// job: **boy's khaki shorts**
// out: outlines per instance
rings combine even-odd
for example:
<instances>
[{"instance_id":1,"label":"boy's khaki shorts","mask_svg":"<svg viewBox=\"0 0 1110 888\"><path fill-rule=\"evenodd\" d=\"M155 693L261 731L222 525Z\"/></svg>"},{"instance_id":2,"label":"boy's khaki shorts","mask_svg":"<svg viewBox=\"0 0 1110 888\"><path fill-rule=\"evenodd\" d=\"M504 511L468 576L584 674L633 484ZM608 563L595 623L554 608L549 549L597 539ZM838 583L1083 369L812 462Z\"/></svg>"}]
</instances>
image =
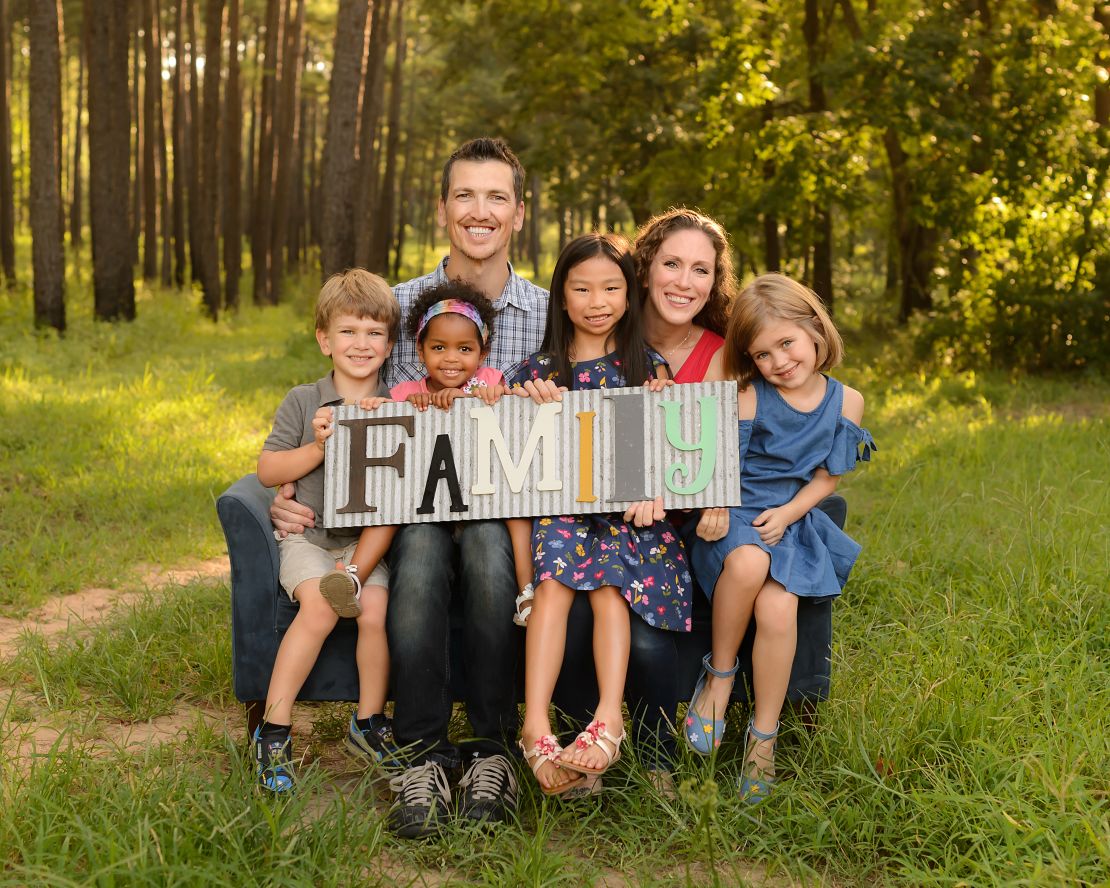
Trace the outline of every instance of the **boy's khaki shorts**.
<instances>
[{"instance_id":1,"label":"boy's khaki shorts","mask_svg":"<svg viewBox=\"0 0 1110 888\"><path fill-rule=\"evenodd\" d=\"M320 578L334 569L337 559L347 565L355 550L357 542L341 548L331 549L322 548L306 540L303 534L291 534L278 541L279 553L279 583L294 602L294 591L302 582ZM383 559L374 569L362 586L379 586L388 590L390 570Z\"/></svg>"}]
</instances>

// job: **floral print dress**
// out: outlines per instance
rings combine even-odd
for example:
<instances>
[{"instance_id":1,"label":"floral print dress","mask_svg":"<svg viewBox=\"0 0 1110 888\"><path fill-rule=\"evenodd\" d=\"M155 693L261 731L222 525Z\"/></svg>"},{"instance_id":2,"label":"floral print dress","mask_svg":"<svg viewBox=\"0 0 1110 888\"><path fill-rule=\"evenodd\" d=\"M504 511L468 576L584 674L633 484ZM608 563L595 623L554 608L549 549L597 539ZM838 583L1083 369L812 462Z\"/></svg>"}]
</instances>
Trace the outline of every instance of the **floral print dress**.
<instances>
[{"instance_id":1,"label":"floral print dress","mask_svg":"<svg viewBox=\"0 0 1110 888\"><path fill-rule=\"evenodd\" d=\"M595 514L534 519L532 545L536 584L552 578L573 590L586 591L610 585L620 590L633 611L652 627L676 631L690 631L693 583L683 543L667 517L647 528L637 528L624 521L621 514ZM624 387L625 383L619 359L613 353L597 359L572 364L573 390ZM512 381L515 386L531 379L554 379L555 367L551 357L539 352L524 363ZM649 350L652 367L663 365L663 359Z\"/></svg>"}]
</instances>

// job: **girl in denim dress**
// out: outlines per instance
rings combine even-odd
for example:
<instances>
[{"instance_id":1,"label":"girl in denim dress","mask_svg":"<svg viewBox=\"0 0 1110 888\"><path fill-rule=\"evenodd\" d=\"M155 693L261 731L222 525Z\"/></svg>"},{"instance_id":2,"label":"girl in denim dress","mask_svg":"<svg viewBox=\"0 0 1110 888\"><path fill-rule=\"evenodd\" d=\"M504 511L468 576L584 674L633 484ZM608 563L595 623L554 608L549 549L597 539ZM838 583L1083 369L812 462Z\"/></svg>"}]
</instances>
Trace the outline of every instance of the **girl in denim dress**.
<instances>
[{"instance_id":1,"label":"girl in denim dress","mask_svg":"<svg viewBox=\"0 0 1110 888\"><path fill-rule=\"evenodd\" d=\"M825 599L839 595L861 548L814 505L835 491L840 475L855 468L858 459L868 460L875 442L862 426L863 396L822 373L841 362L843 343L817 295L781 274L766 274L755 279L735 301L725 336L725 370L740 383L738 403L742 506L730 509L728 533L720 541L695 541L690 557L699 583L713 601L712 650L703 660L704 667L693 692L683 733L695 752L707 755L722 742L725 711L739 664L737 653L753 613L757 624L753 653L754 712L748 726L747 748L739 793L747 803L759 803L774 786L774 747L796 647L798 597Z\"/></svg>"}]
</instances>

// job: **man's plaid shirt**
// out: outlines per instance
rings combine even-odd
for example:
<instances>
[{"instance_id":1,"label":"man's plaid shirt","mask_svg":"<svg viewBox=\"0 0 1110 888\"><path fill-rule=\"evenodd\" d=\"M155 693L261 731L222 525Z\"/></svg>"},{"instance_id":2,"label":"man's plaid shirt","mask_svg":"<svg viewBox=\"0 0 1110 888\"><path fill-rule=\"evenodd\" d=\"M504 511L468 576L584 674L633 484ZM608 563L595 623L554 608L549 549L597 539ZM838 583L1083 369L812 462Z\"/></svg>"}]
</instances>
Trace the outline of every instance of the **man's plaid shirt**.
<instances>
[{"instance_id":1,"label":"man's plaid shirt","mask_svg":"<svg viewBox=\"0 0 1110 888\"><path fill-rule=\"evenodd\" d=\"M545 328L549 294L546 290L517 275L509 264L510 276L500 296L494 303L496 314L491 352L484 363L501 371L506 380L511 380L522 363L540 349ZM415 341L402 329L389 360L384 367L384 379L390 388L405 380L419 381L427 375L417 354ZM449 281L445 270L447 262L446 257L433 272L395 286L393 290L400 306L403 325L413 304L424 290Z\"/></svg>"}]
</instances>

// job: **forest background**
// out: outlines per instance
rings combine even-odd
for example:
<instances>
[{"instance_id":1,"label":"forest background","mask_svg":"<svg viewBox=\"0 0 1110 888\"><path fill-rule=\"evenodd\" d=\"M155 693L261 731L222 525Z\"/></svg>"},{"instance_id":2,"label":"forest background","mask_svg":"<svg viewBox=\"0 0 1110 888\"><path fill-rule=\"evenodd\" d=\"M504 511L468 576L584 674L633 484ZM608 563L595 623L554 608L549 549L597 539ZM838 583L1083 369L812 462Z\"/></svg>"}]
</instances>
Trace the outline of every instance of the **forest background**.
<instances>
[{"instance_id":1,"label":"forest background","mask_svg":"<svg viewBox=\"0 0 1110 888\"><path fill-rule=\"evenodd\" d=\"M526 230L514 243L514 262L542 281L565 240L590 229L632 230L652 213L673 205L696 205L726 224L744 274L778 268L807 280L841 315L864 314L878 329L908 328L916 356L957 366L1070 369L1104 365L1110 285L1110 240L1106 236L1110 155L1110 13L1103 2L851 0L623 3L421 0L107 0L32 3L0 1L0 260L9 283L17 279L16 243L33 232L35 323L65 329L65 249L78 253L92 236L96 318L131 318L136 311L131 269L164 286L195 287L213 319L248 299L267 305L280 300L288 268L331 272L357 263L395 279L426 271L443 250L434 221L438 170L454 144L480 133L508 138L528 169ZM88 286L84 280L69 287L71 302Z\"/></svg>"},{"instance_id":2,"label":"forest background","mask_svg":"<svg viewBox=\"0 0 1110 888\"><path fill-rule=\"evenodd\" d=\"M1110 508L1107 359L1110 319L1110 7L1092 0L762 0L586 2L582 0L0 0L0 436L0 884L929 885L1106 885L1110 879ZM341 704L295 708L305 791L276 807L256 793L231 680L227 561L213 500L252 467L283 393L326 367L311 334L311 303L325 273L358 263L398 280L428 271L448 248L434 221L440 167L466 137L504 135L528 167L526 228L513 242L513 266L544 285L564 241L593 228L625 232L674 203L700 207L726 224L742 276L777 267L812 284L830 304L849 349L837 376L865 393L877 459L844 480L850 531L865 551L835 612L832 691L812 732L788 718L779 752L784 778L771 801L753 812L737 801L738 743L710 762L682 756L677 800L660 797L630 753L606 779L606 794L571 806L543 800L524 769L519 821L481 837L455 823L434 843L399 842L384 827L388 790L337 752L350 712Z\"/></svg>"}]
</instances>

